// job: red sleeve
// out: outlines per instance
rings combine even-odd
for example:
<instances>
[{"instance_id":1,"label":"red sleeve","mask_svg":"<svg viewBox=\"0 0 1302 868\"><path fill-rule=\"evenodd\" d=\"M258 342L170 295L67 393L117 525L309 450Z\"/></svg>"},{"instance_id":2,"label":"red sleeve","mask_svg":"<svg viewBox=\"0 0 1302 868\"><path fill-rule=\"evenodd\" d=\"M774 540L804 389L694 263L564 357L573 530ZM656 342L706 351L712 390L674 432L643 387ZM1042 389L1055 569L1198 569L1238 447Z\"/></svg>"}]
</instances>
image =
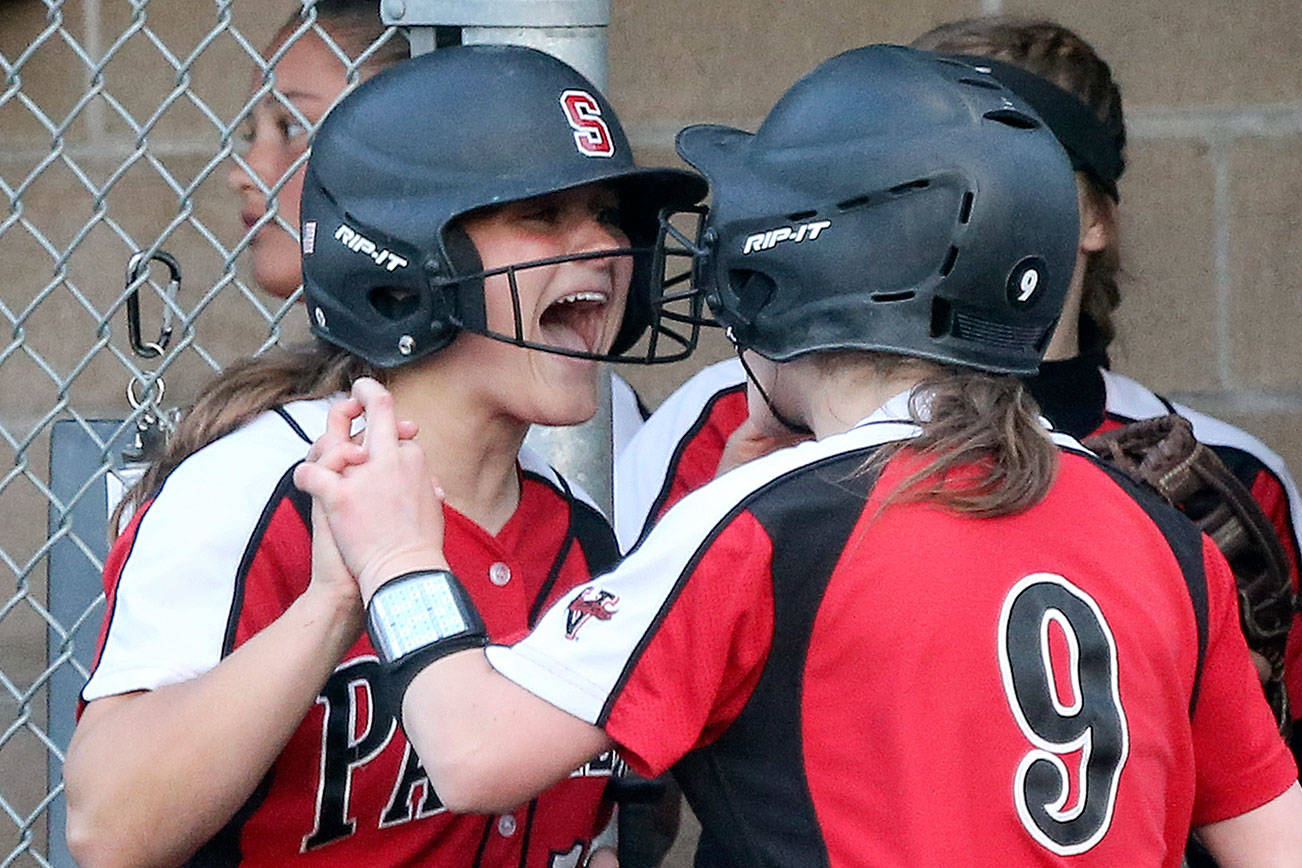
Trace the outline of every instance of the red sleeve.
<instances>
[{"instance_id":1,"label":"red sleeve","mask_svg":"<svg viewBox=\"0 0 1302 868\"><path fill-rule=\"evenodd\" d=\"M1203 543L1208 592L1208 643L1193 722L1193 741L1196 771L1196 793L1193 820L1194 827L1241 815L1275 798L1297 779L1297 769L1288 750L1275 727L1240 630L1234 578L1222 554L1206 536Z\"/></svg>"},{"instance_id":2,"label":"red sleeve","mask_svg":"<svg viewBox=\"0 0 1302 868\"><path fill-rule=\"evenodd\" d=\"M1250 492L1274 527L1288 558L1291 582L1295 592L1299 587L1298 558L1297 543L1291 519L1287 494L1279 479L1267 470L1261 470L1254 481ZM1290 632L1285 655L1284 678L1289 697L1292 716L1295 721L1302 719L1302 611L1295 616Z\"/></svg>"},{"instance_id":3,"label":"red sleeve","mask_svg":"<svg viewBox=\"0 0 1302 868\"><path fill-rule=\"evenodd\" d=\"M152 503L152 498L137 507L127 524L113 541L105 561L101 576L105 593L105 611L98 634L95 654L91 669L92 673L97 668L103 653L108 630L114 612L118 583L123 568L129 555L143 517ZM79 721L87 703L79 691L75 711L75 720Z\"/></svg>"},{"instance_id":4,"label":"red sleeve","mask_svg":"<svg viewBox=\"0 0 1302 868\"><path fill-rule=\"evenodd\" d=\"M615 699L604 725L630 766L642 775L657 776L689 751L714 741L740 713L759 679L771 645L774 617L771 569L772 544L761 526L749 513L742 513L715 539L681 586L681 592L663 615Z\"/></svg>"},{"instance_id":5,"label":"red sleeve","mask_svg":"<svg viewBox=\"0 0 1302 868\"><path fill-rule=\"evenodd\" d=\"M707 419L684 443L669 469L670 479L663 501L656 506L654 517L657 521L671 507L688 494L710 482L715 476L727 439L748 416L746 390L744 385L720 395L711 405Z\"/></svg>"},{"instance_id":6,"label":"red sleeve","mask_svg":"<svg viewBox=\"0 0 1302 868\"><path fill-rule=\"evenodd\" d=\"M1252 496L1274 527L1288 558L1290 575L1294 589L1298 589L1299 585L1297 544L1291 520L1287 494L1278 478L1267 470L1261 470L1257 475L1251 487Z\"/></svg>"}]
</instances>

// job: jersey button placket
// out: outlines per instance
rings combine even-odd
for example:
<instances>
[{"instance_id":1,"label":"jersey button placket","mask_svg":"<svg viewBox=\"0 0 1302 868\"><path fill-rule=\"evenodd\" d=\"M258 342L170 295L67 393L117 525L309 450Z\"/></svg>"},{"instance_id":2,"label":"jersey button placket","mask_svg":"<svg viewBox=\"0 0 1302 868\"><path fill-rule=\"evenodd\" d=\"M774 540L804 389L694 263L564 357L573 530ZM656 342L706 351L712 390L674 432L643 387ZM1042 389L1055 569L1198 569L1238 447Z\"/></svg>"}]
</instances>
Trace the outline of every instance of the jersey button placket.
<instances>
[{"instance_id":1,"label":"jersey button placket","mask_svg":"<svg viewBox=\"0 0 1302 868\"><path fill-rule=\"evenodd\" d=\"M512 575L511 570L508 564L504 562L499 561L492 564L488 571L488 577L490 582L495 586L500 587L504 587L511 581Z\"/></svg>"}]
</instances>

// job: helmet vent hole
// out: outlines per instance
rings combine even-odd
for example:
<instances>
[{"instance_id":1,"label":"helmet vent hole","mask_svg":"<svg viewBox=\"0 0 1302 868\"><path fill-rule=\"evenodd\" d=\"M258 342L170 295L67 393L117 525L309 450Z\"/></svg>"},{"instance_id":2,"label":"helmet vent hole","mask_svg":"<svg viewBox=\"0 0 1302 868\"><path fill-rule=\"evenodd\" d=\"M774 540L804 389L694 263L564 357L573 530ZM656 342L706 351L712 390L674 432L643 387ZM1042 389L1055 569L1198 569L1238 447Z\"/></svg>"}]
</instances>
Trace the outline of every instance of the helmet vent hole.
<instances>
[{"instance_id":1,"label":"helmet vent hole","mask_svg":"<svg viewBox=\"0 0 1302 868\"><path fill-rule=\"evenodd\" d=\"M435 26L435 45L436 49L455 46L463 44L463 36L462 27L458 26Z\"/></svg>"},{"instance_id":2,"label":"helmet vent hole","mask_svg":"<svg viewBox=\"0 0 1302 868\"><path fill-rule=\"evenodd\" d=\"M732 290L739 300L738 311L743 318L750 320L767 304L776 287L774 280L762 272L746 269L734 269L729 272L729 281Z\"/></svg>"},{"instance_id":3,"label":"helmet vent hole","mask_svg":"<svg viewBox=\"0 0 1302 868\"><path fill-rule=\"evenodd\" d=\"M378 287L370 290L367 297L370 305L381 317L393 321L401 320L417 312L420 301L418 293L411 289L399 287Z\"/></svg>"},{"instance_id":4,"label":"helmet vent hole","mask_svg":"<svg viewBox=\"0 0 1302 868\"><path fill-rule=\"evenodd\" d=\"M840 201L836 206L839 211L847 211L869 204L871 197L867 194Z\"/></svg>"},{"instance_id":5,"label":"helmet vent hole","mask_svg":"<svg viewBox=\"0 0 1302 868\"><path fill-rule=\"evenodd\" d=\"M1006 125L1012 128L1030 130L1039 128L1041 124L1038 120L1022 112L1012 109L999 109L984 113L983 117Z\"/></svg>"},{"instance_id":6,"label":"helmet vent hole","mask_svg":"<svg viewBox=\"0 0 1302 868\"><path fill-rule=\"evenodd\" d=\"M808 210L791 213L787 215L787 221L796 222L807 220L817 216L817 210Z\"/></svg>"},{"instance_id":7,"label":"helmet vent hole","mask_svg":"<svg viewBox=\"0 0 1302 868\"><path fill-rule=\"evenodd\" d=\"M1003 90L1002 86L992 79L985 78L965 77L959 79L959 83L990 90Z\"/></svg>"},{"instance_id":8,"label":"helmet vent hole","mask_svg":"<svg viewBox=\"0 0 1302 868\"><path fill-rule=\"evenodd\" d=\"M950 246L945 259L940 270L941 277L946 277L952 272L959 254L959 249L955 246Z\"/></svg>"},{"instance_id":9,"label":"helmet vent hole","mask_svg":"<svg viewBox=\"0 0 1302 868\"><path fill-rule=\"evenodd\" d=\"M1014 352L1023 352L1030 348L1034 348L1043 337L1044 331L1043 326L1033 325L1017 325L990 319L977 313L959 310L955 312L951 332L953 337L984 345L992 349Z\"/></svg>"},{"instance_id":10,"label":"helmet vent hole","mask_svg":"<svg viewBox=\"0 0 1302 868\"><path fill-rule=\"evenodd\" d=\"M930 329L930 337L934 339L949 334L952 327L953 308L948 300L937 296L932 302Z\"/></svg>"},{"instance_id":11,"label":"helmet vent hole","mask_svg":"<svg viewBox=\"0 0 1302 868\"><path fill-rule=\"evenodd\" d=\"M905 290L901 291L872 293L871 297L871 301L876 302L890 302L905 301L916 297L916 292L912 290Z\"/></svg>"},{"instance_id":12,"label":"helmet vent hole","mask_svg":"<svg viewBox=\"0 0 1302 868\"><path fill-rule=\"evenodd\" d=\"M974 195L970 190L963 195L960 207L959 220L960 224L967 224L970 220L972 208L974 201Z\"/></svg>"},{"instance_id":13,"label":"helmet vent hole","mask_svg":"<svg viewBox=\"0 0 1302 868\"><path fill-rule=\"evenodd\" d=\"M929 179L923 178L901 184L891 188L887 191L893 196L897 196L928 188L931 183Z\"/></svg>"}]
</instances>

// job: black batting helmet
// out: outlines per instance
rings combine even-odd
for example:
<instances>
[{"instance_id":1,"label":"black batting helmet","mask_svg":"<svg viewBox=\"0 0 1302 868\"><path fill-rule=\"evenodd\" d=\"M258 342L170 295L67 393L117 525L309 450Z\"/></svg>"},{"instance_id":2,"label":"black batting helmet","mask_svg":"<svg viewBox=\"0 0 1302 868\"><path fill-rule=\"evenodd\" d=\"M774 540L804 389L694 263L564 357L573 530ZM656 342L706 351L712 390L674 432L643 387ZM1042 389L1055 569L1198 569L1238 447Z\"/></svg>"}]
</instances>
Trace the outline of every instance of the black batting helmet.
<instances>
[{"instance_id":1,"label":"black batting helmet","mask_svg":"<svg viewBox=\"0 0 1302 868\"><path fill-rule=\"evenodd\" d=\"M689 126L677 136L678 153L707 176L714 194L695 275L720 323L730 328L736 343L778 361L821 350L870 349L928 358L996 372L1034 372L1059 315L1072 275L1078 243L1077 197L1070 161L1057 140L1028 106L988 73L964 62L898 46L876 45L837 55L801 79L782 97L755 134L713 125Z\"/></svg>"},{"instance_id":2,"label":"black batting helmet","mask_svg":"<svg viewBox=\"0 0 1302 868\"><path fill-rule=\"evenodd\" d=\"M659 362L684 355L695 341L671 332L672 340L654 341L664 353L654 358L624 356L651 324L661 330L658 305L651 295L653 256L661 208L687 208L705 195L705 182L690 171L635 168L629 143L611 106L597 89L575 70L548 54L519 46L477 45L441 49L398 64L364 83L337 105L318 128L306 172L301 207L303 281L313 333L381 367L392 367L439 351L464 329L524 346L583 357ZM506 272L514 293L514 273L523 268L594 256L590 253L486 272L472 243L455 222L471 211L599 182L611 184L620 196L621 225L633 247L600 253L634 256L633 280L622 326L609 353L591 353L533 343L524 338L517 299L514 335L491 332L485 317L483 277Z\"/></svg>"}]
</instances>

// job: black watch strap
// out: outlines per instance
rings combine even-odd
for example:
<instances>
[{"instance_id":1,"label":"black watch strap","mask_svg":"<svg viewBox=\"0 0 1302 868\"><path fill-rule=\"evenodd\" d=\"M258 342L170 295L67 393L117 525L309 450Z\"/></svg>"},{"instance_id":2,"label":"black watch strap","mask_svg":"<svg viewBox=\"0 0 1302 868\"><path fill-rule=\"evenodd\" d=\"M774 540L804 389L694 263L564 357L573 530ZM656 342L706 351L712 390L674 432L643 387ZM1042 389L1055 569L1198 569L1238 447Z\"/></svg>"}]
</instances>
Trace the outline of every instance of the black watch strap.
<instances>
[{"instance_id":1,"label":"black watch strap","mask_svg":"<svg viewBox=\"0 0 1302 868\"><path fill-rule=\"evenodd\" d=\"M369 635L383 666L384 673L380 687L395 716L400 717L402 695L414 677L429 664L446 655L473 647L482 647L488 643L486 627L467 591L454 574L446 570L422 570L403 574L387 581L376 590L367 606L367 626Z\"/></svg>"}]
</instances>

